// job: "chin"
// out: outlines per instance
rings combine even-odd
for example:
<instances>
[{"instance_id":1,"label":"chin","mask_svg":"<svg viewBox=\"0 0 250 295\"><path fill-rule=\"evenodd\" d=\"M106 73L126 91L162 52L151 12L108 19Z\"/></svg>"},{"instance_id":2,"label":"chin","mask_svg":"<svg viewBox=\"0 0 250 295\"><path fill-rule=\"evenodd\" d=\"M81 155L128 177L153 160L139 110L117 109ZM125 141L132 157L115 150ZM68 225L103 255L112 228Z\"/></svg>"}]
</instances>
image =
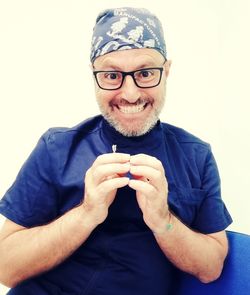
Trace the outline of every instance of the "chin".
<instances>
[{"instance_id":1,"label":"chin","mask_svg":"<svg viewBox=\"0 0 250 295\"><path fill-rule=\"evenodd\" d=\"M134 122L132 122L128 124L124 124L113 118L114 117L104 115L104 117L114 129L123 135L127 137L136 137L141 136L149 132L156 124L158 120L158 116L154 116L153 118L149 118L147 119L143 122L138 123Z\"/></svg>"}]
</instances>

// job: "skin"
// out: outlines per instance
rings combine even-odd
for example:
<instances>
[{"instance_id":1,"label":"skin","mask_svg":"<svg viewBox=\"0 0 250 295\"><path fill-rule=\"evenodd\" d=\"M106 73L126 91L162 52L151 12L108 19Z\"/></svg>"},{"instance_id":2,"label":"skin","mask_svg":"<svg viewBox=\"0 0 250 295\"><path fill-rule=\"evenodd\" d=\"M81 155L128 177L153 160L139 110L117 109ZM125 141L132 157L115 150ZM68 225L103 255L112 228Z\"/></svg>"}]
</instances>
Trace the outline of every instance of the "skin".
<instances>
[{"instance_id":1,"label":"skin","mask_svg":"<svg viewBox=\"0 0 250 295\"><path fill-rule=\"evenodd\" d=\"M203 282L209 282L218 278L222 270L224 260L228 250L227 239L224 231L206 235L191 230L170 212L166 200L168 193L168 184L162 164L159 160L148 155L142 154L131 156L129 154L112 153L101 155L96 159L85 175L85 191L82 203L51 223L39 227L25 228L7 219L0 233L0 281L11 288L22 281L52 268L62 262L84 243L94 229L107 218L109 207L115 199L118 188L128 185L136 191L137 202L143 214L144 221L152 231L159 246L168 259L180 269L194 275ZM163 77L159 86L149 89L143 89L136 87L131 77L127 76L121 89L113 91L100 90L96 85L96 97L101 110L121 133L128 135L139 135L146 132L144 126L147 120L147 130L154 126L164 103L166 81L171 63L169 60L164 65ZM130 71L150 66L160 66L164 61L163 57L156 51L152 49L137 49L110 53L95 60L93 67L99 70L114 70ZM139 113L125 113L121 111L124 105L129 108L139 104L144 106ZM132 180L125 176L129 171L133 175Z\"/></svg>"}]
</instances>

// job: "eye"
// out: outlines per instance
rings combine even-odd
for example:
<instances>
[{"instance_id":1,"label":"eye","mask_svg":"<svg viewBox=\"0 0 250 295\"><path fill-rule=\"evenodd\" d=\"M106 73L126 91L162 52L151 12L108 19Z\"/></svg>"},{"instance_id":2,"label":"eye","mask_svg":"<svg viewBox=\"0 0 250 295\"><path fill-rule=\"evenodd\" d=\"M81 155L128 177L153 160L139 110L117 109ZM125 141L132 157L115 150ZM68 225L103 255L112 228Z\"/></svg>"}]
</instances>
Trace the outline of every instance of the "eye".
<instances>
[{"instance_id":1,"label":"eye","mask_svg":"<svg viewBox=\"0 0 250 295\"><path fill-rule=\"evenodd\" d=\"M144 70L140 71L140 76L144 78L147 78L151 76L153 74L148 70Z\"/></svg>"},{"instance_id":2,"label":"eye","mask_svg":"<svg viewBox=\"0 0 250 295\"><path fill-rule=\"evenodd\" d=\"M155 69L144 69L137 71L135 74L136 79L139 80L148 80L154 78L155 75L154 70Z\"/></svg>"},{"instance_id":3,"label":"eye","mask_svg":"<svg viewBox=\"0 0 250 295\"><path fill-rule=\"evenodd\" d=\"M105 74L105 79L114 80L116 80L120 78L120 77L119 73L115 72L108 72L106 73Z\"/></svg>"}]
</instances>

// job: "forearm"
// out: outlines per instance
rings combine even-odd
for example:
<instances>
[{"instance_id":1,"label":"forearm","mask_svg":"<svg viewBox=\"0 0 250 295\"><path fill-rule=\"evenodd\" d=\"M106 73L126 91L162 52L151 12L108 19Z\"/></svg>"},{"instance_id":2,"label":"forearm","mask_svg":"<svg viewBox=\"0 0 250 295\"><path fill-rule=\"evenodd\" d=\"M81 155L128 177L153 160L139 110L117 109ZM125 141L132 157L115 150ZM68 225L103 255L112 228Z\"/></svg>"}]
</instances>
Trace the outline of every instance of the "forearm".
<instances>
[{"instance_id":1,"label":"forearm","mask_svg":"<svg viewBox=\"0 0 250 295\"><path fill-rule=\"evenodd\" d=\"M159 234L155 233L155 237L157 242L164 253L168 258L177 268L194 275L203 282L209 282L218 278L222 270L225 257L227 253L227 240L225 235L223 243L211 235L205 235L191 230L181 222L174 216L170 213L170 218L164 226L165 230L161 230Z\"/></svg>"},{"instance_id":2,"label":"forearm","mask_svg":"<svg viewBox=\"0 0 250 295\"><path fill-rule=\"evenodd\" d=\"M92 231L96 226L90 218L88 214L85 214L83 206L79 206L71 210L56 220L51 223L46 225L18 231L12 234L1 241L0 250L0 269L4 276L2 279L5 284L11 287L28 278L43 272L52 268L60 263L73 253L88 237Z\"/></svg>"}]
</instances>

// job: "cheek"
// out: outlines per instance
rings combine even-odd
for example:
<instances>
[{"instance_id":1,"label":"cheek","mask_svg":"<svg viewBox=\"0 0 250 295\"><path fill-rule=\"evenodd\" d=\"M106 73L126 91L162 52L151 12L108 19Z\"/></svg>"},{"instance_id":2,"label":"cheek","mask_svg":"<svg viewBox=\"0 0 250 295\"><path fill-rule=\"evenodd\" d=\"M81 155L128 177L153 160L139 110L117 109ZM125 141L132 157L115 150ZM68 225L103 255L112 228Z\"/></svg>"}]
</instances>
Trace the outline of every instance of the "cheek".
<instances>
[{"instance_id":1,"label":"cheek","mask_svg":"<svg viewBox=\"0 0 250 295\"><path fill-rule=\"evenodd\" d=\"M162 100L163 94L163 89L160 87L154 87L156 88L148 89L147 96L153 100L154 102L155 103L156 103L161 100Z\"/></svg>"},{"instance_id":2,"label":"cheek","mask_svg":"<svg viewBox=\"0 0 250 295\"><path fill-rule=\"evenodd\" d=\"M96 89L96 93L95 91L97 102L98 100L98 103L104 106L105 104L105 106L111 102L115 97L115 92L113 91L106 91L99 88L100 89Z\"/></svg>"}]
</instances>

